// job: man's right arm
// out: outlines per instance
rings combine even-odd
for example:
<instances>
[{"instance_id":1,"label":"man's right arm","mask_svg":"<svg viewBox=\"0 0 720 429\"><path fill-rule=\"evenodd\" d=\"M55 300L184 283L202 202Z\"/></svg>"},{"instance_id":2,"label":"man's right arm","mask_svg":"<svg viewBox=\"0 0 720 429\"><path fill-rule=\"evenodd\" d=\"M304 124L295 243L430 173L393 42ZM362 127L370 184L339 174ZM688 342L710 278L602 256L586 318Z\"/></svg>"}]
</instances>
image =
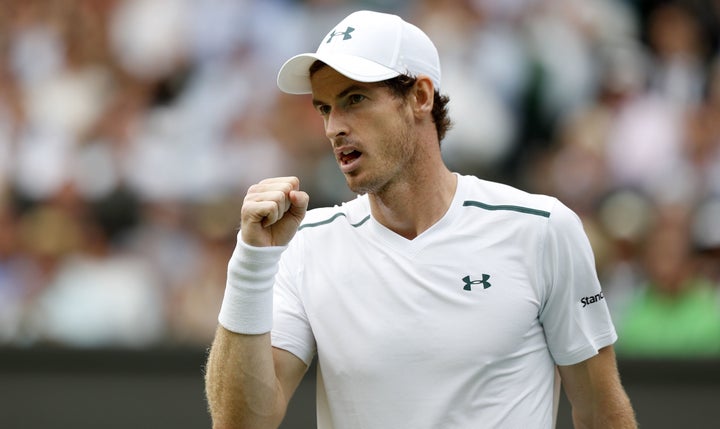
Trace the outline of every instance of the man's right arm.
<instances>
[{"instance_id":1,"label":"man's right arm","mask_svg":"<svg viewBox=\"0 0 720 429\"><path fill-rule=\"evenodd\" d=\"M238 334L219 326L208 359L206 371L206 393L214 429L267 428L277 428L283 419L289 400L307 370L307 365L301 360L287 351L271 347L269 333L257 335Z\"/></svg>"},{"instance_id":2,"label":"man's right arm","mask_svg":"<svg viewBox=\"0 0 720 429\"><path fill-rule=\"evenodd\" d=\"M307 364L289 352L271 347L270 332L272 324L272 290L280 254L295 234L306 212L309 198L307 194L299 190L299 180L294 177L282 177L264 180L248 189L241 212L241 228L237 245L228 265L228 280L219 319L220 323L209 356L206 371L206 394L214 428L231 429L250 428L255 429L278 428L284 416L288 402L307 369Z\"/></svg>"}]
</instances>

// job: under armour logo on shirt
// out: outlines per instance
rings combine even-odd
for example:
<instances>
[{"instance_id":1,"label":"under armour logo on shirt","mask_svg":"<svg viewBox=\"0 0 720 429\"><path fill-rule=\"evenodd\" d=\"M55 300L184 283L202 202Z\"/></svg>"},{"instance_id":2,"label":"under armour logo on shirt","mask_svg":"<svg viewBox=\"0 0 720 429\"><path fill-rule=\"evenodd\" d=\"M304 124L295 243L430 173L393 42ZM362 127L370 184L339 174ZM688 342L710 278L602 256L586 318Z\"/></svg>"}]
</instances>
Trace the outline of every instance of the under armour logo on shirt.
<instances>
[{"instance_id":1,"label":"under armour logo on shirt","mask_svg":"<svg viewBox=\"0 0 720 429\"><path fill-rule=\"evenodd\" d=\"M470 280L470 276L466 276L462 279L465 283L464 290L471 291L472 289L472 285L482 285L484 290L488 288L492 285L489 281L490 275L486 274L482 274L482 280Z\"/></svg>"}]
</instances>

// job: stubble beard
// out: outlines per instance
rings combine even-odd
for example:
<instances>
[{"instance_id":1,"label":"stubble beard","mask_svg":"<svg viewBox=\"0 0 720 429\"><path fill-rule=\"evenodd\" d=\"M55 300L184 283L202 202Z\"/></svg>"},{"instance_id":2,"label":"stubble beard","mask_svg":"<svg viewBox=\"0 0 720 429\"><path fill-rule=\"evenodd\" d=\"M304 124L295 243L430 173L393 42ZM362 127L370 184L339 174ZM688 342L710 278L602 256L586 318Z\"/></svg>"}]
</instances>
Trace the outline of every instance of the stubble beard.
<instances>
[{"instance_id":1,"label":"stubble beard","mask_svg":"<svg viewBox=\"0 0 720 429\"><path fill-rule=\"evenodd\" d=\"M397 133L386 139L377 147L381 148L373 154L373 158L381 162L371 166L371 170L358 173L352 172L345 175L346 182L351 191L357 194L368 194L381 195L386 194L391 190L393 183L397 182L407 170L406 164L412 163L414 144L408 124ZM355 181L361 174L367 174L365 178Z\"/></svg>"}]
</instances>

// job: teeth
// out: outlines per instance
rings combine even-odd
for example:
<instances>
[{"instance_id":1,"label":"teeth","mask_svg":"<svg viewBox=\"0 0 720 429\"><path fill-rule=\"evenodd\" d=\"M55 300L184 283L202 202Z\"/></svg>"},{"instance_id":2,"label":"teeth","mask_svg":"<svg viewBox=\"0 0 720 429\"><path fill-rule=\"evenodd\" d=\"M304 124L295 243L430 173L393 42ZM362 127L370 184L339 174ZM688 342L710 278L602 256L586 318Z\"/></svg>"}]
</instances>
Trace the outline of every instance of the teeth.
<instances>
[{"instance_id":1,"label":"teeth","mask_svg":"<svg viewBox=\"0 0 720 429\"><path fill-rule=\"evenodd\" d=\"M354 150L351 149L349 150L342 151L343 156L344 155L348 155L354 151Z\"/></svg>"}]
</instances>

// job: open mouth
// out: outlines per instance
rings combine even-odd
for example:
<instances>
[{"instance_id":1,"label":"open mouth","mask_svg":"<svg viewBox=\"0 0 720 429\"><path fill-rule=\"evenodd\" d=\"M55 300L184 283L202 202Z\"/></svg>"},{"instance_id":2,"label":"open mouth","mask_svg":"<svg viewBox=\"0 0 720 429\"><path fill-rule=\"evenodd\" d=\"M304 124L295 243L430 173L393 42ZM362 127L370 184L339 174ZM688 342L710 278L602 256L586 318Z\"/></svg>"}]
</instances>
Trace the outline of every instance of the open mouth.
<instances>
[{"instance_id":1,"label":"open mouth","mask_svg":"<svg viewBox=\"0 0 720 429\"><path fill-rule=\"evenodd\" d=\"M339 156L339 160L342 165L346 165L351 163L357 159L362 155L361 152L354 150L346 150L348 151L343 151Z\"/></svg>"}]
</instances>

